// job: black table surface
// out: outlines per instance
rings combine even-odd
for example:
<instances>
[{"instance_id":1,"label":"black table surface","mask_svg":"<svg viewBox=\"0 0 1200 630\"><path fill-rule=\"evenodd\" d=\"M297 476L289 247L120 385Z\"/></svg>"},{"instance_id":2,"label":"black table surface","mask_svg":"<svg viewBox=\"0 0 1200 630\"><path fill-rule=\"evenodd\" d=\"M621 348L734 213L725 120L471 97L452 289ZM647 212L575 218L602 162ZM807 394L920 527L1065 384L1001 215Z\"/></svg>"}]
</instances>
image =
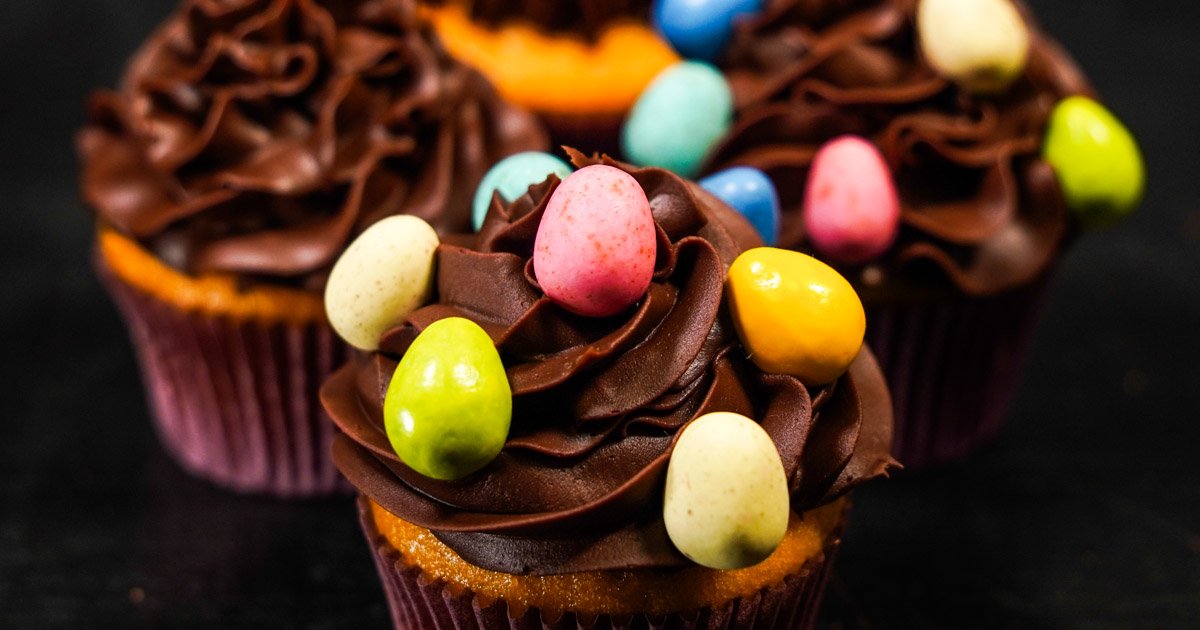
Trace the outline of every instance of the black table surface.
<instances>
[{"instance_id":1,"label":"black table surface","mask_svg":"<svg viewBox=\"0 0 1200 630\"><path fill-rule=\"evenodd\" d=\"M1064 257L1017 398L1000 439L966 464L877 483L861 491L822 617L827 627L1200 627L1200 471L1195 462L1200 433L1200 221L1197 144L1200 134L1200 76L1196 64L1200 5L1190 0L1040 0L1033 3L1046 26L1072 50L1110 104L1138 134L1149 162L1149 191L1141 214L1114 229L1088 234ZM0 233L4 416L0 423L0 627L181 627L387 628L382 594L347 499L293 503L232 495L184 475L160 449L151 429L131 349L117 315L88 268L92 224L78 200L72 138L89 88L114 84L127 55L172 6L171 0L1 0L0 7Z\"/></svg>"}]
</instances>

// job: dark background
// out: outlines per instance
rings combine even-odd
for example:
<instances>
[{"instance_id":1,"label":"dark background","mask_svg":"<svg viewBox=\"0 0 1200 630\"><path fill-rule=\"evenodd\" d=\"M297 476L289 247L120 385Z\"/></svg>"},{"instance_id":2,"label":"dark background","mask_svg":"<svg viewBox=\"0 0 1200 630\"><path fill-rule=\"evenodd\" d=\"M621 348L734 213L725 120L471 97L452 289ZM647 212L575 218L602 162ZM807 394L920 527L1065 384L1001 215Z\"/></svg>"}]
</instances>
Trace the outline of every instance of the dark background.
<instances>
[{"instance_id":1,"label":"dark background","mask_svg":"<svg viewBox=\"0 0 1200 630\"><path fill-rule=\"evenodd\" d=\"M1142 213L1116 229L1085 235L1061 266L1016 403L1001 439L966 465L893 479L856 493L857 507L823 617L832 627L1200 627L1200 362L1200 213L1196 204L1200 100L1196 37L1200 7L1194 0L1035 0L1042 22L1073 51L1112 107L1139 136L1149 164L1149 190ZM90 87L114 84L128 54L173 5L172 0L0 0L0 315L4 337L0 437L0 627L204 627L387 628L382 595L348 501L293 503L233 496L185 476L160 450L153 435L124 327L88 269L92 223L77 198L72 140Z\"/></svg>"}]
</instances>

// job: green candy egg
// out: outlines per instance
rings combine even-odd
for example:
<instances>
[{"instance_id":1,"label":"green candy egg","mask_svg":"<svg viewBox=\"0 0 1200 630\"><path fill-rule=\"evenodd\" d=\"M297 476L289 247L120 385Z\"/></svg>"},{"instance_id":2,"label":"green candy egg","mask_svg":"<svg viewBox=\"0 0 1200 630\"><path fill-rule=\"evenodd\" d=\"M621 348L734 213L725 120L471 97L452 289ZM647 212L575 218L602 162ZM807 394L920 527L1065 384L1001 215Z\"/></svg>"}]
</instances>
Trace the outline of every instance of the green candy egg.
<instances>
[{"instance_id":1,"label":"green candy egg","mask_svg":"<svg viewBox=\"0 0 1200 630\"><path fill-rule=\"evenodd\" d=\"M403 463L422 475L441 480L459 479L483 468L499 454L507 439L512 413L511 390L498 352L489 336L476 324L464 318L447 318L430 325L414 340L398 365L389 384L384 405L385 430L393 448Z\"/></svg>"},{"instance_id":2,"label":"green candy egg","mask_svg":"<svg viewBox=\"0 0 1200 630\"><path fill-rule=\"evenodd\" d=\"M1145 171L1142 155L1131 133L1112 113L1094 100L1079 95L1062 100L1055 108L1050 118L1043 146L1043 156L1054 168L1068 206L1086 225L1103 225L1130 214L1140 202L1144 191Z\"/></svg>"},{"instance_id":3,"label":"green candy egg","mask_svg":"<svg viewBox=\"0 0 1200 630\"><path fill-rule=\"evenodd\" d=\"M733 99L730 86L721 73L709 64L685 60L662 71L640 95L622 128L622 149L630 160L640 166L659 166L686 177L696 175L711 150L730 128L733 116Z\"/></svg>"}]
</instances>

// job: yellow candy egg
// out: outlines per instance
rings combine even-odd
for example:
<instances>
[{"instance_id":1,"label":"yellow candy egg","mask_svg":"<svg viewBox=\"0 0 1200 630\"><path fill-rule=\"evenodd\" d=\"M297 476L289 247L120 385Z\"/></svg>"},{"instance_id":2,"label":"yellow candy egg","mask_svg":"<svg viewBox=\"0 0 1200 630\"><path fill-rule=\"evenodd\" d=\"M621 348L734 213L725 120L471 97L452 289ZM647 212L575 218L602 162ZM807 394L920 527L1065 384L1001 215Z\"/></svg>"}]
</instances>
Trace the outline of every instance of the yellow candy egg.
<instances>
[{"instance_id":1,"label":"yellow candy egg","mask_svg":"<svg viewBox=\"0 0 1200 630\"><path fill-rule=\"evenodd\" d=\"M827 384L843 374L860 351L865 333L865 314L860 298L847 280L831 267L805 254L774 248L764 247L746 251L735 260L727 275L727 292L735 325L752 361L765 372L787 374L798 378L807 385Z\"/></svg>"}]
</instances>

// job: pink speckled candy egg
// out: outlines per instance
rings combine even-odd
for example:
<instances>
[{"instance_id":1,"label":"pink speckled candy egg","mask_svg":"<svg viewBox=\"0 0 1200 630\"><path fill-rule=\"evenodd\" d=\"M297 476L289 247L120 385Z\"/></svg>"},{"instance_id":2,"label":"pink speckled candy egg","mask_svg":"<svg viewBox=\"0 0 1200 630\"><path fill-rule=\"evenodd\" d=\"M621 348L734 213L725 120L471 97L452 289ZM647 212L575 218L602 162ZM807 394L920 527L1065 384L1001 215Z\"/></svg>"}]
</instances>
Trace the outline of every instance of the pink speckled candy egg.
<instances>
[{"instance_id":1,"label":"pink speckled candy egg","mask_svg":"<svg viewBox=\"0 0 1200 630\"><path fill-rule=\"evenodd\" d=\"M638 301L647 291L653 274L656 254L656 231L648 199L638 182L630 175L616 168L604 165L591 165L575 172L562 181L551 196L537 233L533 257L535 277L548 297L566 309L585 316L602 317L616 314Z\"/></svg>"},{"instance_id":2,"label":"pink speckled candy egg","mask_svg":"<svg viewBox=\"0 0 1200 630\"><path fill-rule=\"evenodd\" d=\"M861 137L846 135L834 139L822 146L814 158L807 184L803 214L804 227L808 238L818 252L835 261L850 264L865 263L883 254L893 243L898 233L900 220L900 205L893 179L883 157L875 146Z\"/></svg>"}]
</instances>

